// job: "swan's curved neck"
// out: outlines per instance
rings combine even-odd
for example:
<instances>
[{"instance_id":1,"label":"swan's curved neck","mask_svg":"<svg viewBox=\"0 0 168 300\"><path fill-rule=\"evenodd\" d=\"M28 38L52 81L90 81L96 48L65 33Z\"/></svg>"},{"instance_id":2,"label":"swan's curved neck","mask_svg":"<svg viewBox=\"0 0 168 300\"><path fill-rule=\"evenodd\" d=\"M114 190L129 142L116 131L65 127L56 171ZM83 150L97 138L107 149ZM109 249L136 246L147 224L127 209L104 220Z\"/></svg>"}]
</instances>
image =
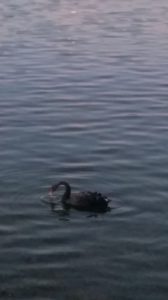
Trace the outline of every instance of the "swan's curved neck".
<instances>
[{"instance_id":1,"label":"swan's curved neck","mask_svg":"<svg viewBox=\"0 0 168 300\"><path fill-rule=\"evenodd\" d=\"M60 181L60 182L56 184L51 187L51 191L54 192L58 189L59 186L63 185L65 187L65 191L62 197L62 201L64 202L68 199L70 198L71 192L71 188L69 184L65 181Z\"/></svg>"}]
</instances>

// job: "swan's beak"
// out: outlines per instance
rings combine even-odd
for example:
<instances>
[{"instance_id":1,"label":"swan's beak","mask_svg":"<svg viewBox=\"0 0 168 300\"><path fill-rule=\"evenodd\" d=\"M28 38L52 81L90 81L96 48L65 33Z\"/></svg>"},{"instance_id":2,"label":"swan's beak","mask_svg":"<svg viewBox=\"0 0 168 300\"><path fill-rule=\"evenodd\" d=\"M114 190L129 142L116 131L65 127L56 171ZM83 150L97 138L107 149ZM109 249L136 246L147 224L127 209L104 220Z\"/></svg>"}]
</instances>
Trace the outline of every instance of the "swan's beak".
<instances>
[{"instance_id":1,"label":"swan's beak","mask_svg":"<svg viewBox=\"0 0 168 300\"><path fill-rule=\"evenodd\" d=\"M48 193L49 197L52 197L53 195L53 193L52 188L49 188Z\"/></svg>"}]
</instances>

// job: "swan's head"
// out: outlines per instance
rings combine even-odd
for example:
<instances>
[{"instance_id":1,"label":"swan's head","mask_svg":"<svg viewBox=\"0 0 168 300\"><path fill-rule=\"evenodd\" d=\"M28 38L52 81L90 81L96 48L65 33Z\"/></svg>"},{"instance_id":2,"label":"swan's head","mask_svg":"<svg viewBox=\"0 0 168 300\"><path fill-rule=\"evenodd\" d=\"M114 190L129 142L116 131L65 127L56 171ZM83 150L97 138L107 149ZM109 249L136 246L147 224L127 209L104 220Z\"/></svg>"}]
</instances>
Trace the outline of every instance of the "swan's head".
<instances>
[{"instance_id":1,"label":"swan's head","mask_svg":"<svg viewBox=\"0 0 168 300\"><path fill-rule=\"evenodd\" d=\"M59 186L64 186L65 188L65 190L64 197L67 198L70 196L71 190L70 185L65 181L61 181L51 186L48 191L48 195L51 197L52 197L54 192L58 189Z\"/></svg>"},{"instance_id":2,"label":"swan's head","mask_svg":"<svg viewBox=\"0 0 168 300\"><path fill-rule=\"evenodd\" d=\"M53 192L54 192L52 187L51 186L48 190L48 194L50 198L51 197L53 196Z\"/></svg>"}]
</instances>

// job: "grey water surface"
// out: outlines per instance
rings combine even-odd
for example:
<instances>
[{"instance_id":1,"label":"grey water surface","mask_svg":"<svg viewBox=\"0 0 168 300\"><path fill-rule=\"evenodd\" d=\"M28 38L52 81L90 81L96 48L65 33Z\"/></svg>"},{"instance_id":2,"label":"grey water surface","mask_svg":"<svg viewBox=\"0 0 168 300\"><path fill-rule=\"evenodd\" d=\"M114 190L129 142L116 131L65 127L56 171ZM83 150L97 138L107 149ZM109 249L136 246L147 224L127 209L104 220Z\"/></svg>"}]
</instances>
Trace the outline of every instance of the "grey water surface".
<instances>
[{"instance_id":1,"label":"grey water surface","mask_svg":"<svg viewBox=\"0 0 168 300\"><path fill-rule=\"evenodd\" d=\"M168 295L168 51L168 0L140 0L18 0L1 0L0 5L0 299L49 300L168 300ZM61 215L61 205L58 204L59 213L52 212L49 207L40 201L46 197L48 186L60 180L67 180L72 186L73 190L92 190L112 195L111 211L96 217L89 217L88 213L73 211L68 215Z\"/></svg>"}]
</instances>

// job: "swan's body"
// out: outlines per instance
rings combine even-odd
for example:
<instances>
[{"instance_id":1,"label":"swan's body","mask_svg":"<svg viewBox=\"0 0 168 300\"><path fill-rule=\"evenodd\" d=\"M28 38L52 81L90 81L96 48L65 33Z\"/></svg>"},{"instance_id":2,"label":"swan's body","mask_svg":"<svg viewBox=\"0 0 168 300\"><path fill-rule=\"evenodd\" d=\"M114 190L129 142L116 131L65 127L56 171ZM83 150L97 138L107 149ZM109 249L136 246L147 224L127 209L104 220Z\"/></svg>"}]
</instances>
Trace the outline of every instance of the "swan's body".
<instances>
[{"instance_id":1,"label":"swan's body","mask_svg":"<svg viewBox=\"0 0 168 300\"><path fill-rule=\"evenodd\" d=\"M60 182L52 186L49 190L49 194L51 197L53 193L57 190L59 186L63 186L65 187L65 191L62 196L61 200L63 205L66 209L74 208L78 210L86 211L99 212L105 212L109 210L108 204L109 200L101 194L96 192L87 192L71 193L71 189L70 185L66 182L64 181L60 181Z\"/></svg>"}]
</instances>

